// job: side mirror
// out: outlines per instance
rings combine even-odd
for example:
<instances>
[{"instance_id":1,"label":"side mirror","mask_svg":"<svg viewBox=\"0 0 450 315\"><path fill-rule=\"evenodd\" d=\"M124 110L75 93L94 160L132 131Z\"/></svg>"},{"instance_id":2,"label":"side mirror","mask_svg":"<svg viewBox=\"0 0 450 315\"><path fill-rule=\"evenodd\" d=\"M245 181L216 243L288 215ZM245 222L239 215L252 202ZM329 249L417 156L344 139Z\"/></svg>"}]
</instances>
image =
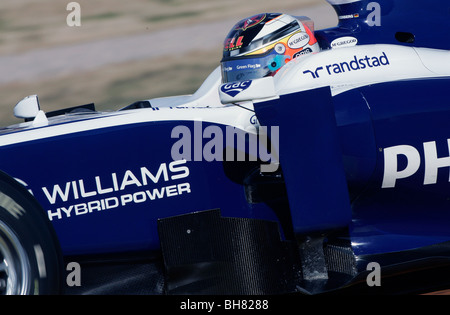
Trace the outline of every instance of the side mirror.
<instances>
[{"instance_id":1,"label":"side mirror","mask_svg":"<svg viewBox=\"0 0 450 315\"><path fill-rule=\"evenodd\" d=\"M37 95L32 95L26 97L17 103L14 108L14 116L18 118L26 119L27 120L32 119L36 117L40 110L40 107Z\"/></svg>"}]
</instances>

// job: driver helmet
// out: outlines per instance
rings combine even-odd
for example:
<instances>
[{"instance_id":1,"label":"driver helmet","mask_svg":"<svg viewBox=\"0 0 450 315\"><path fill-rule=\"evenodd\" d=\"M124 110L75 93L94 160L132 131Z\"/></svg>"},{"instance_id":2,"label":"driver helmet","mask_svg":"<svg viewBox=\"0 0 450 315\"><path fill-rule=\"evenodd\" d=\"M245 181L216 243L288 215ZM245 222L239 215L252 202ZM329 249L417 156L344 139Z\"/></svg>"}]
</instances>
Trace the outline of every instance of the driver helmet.
<instances>
[{"instance_id":1,"label":"driver helmet","mask_svg":"<svg viewBox=\"0 0 450 315\"><path fill-rule=\"evenodd\" d=\"M295 17L287 14L275 13L262 13L242 20L233 27L224 41L223 57L221 61L222 79L223 83L256 79L268 76L273 76L288 62L300 56L320 51L319 45L314 35L314 26L312 21L305 17Z\"/></svg>"}]
</instances>

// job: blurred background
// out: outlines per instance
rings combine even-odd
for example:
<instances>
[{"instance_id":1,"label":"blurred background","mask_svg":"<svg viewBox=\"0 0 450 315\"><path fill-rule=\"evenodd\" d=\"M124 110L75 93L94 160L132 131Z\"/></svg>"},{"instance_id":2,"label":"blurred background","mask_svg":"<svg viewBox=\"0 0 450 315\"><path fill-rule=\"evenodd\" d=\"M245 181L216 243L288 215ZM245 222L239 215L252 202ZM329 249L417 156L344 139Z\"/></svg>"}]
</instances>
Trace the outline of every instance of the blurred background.
<instances>
[{"instance_id":1,"label":"blurred background","mask_svg":"<svg viewBox=\"0 0 450 315\"><path fill-rule=\"evenodd\" d=\"M263 12L277 12L308 16L314 20L316 29L332 27L338 23L333 8L324 0L127 0L77 0L80 7L81 26L68 26L66 17L74 11L67 10L67 5L72 1L52 0L0 0L0 125L6 125L21 122L13 116L13 106L27 95L38 94L42 110L47 111L95 102L97 110L115 110L137 101L158 97L194 93L209 74L220 64L223 40L233 25L241 19Z\"/></svg>"}]
</instances>

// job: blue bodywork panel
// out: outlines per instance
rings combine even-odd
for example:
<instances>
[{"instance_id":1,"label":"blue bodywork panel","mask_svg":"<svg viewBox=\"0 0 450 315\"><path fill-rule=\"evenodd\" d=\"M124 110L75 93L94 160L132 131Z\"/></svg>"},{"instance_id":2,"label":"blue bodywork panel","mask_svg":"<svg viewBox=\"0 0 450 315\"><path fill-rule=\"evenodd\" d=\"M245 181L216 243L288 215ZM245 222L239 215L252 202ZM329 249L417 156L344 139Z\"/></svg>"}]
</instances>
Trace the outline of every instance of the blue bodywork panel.
<instances>
[{"instance_id":1,"label":"blue bodywork panel","mask_svg":"<svg viewBox=\"0 0 450 315\"><path fill-rule=\"evenodd\" d=\"M151 117L150 112L160 110L152 105L129 107L126 112L136 119L140 109L147 120L127 121L124 109L111 115L89 114L72 121L61 121L59 125L71 131L53 135L54 126L40 126L14 130L5 128L2 135L8 140L27 132L36 132L36 138L2 144L0 148L0 169L25 185L43 207L54 226L64 255L79 255L161 251L157 220L219 208L222 217L258 219L277 222L283 239L297 240L319 236L320 241L339 230L338 239L348 241L353 259L407 251L450 242L450 102L448 98L450 78L446 73L438 73L440 65L428 61L435 56L443 56L450 47L450 5L448 1L432 0L426 2L406 0L330 0L339 18L337 27L315 32L321 47L327 51L338 38L351 39L358 45L387 44L443 50L432 55L426 50L408 49L423 72L407 72L412 78L387 81L372 77L365 82L339 82L334 86L321 84L327 80L344 80L346 75L375 76L369 60L371 55L366 52L363 72L348 65L357 61L365 55L349 54L350 58L335 60L340 76L325 75L324 63L308 65L299 72L287 72L286 78L293 73L300 84L313 82L314 88L280 88L284 94L262 99L260 95L243 103L207 107L210 112L220 109L215 118L202 120L203 107L181 107L172 112L168 108L161 108L167 116ZM251 130L243 128L237 136L245 139L243 146L214 138L213 134L227 135L234 121L221 118L227 110L252 117ZM272 148L262 153L260 139L254 136L254 126L280 128L267 130ZM173 132L181 126L190 136L178 159L173 159L173 149L182 147ZM271 162L279 162L274 172L264 173L260 167L267 162L267 155L271 156ZM207 160L190 149L209 150L218 159ZM91 126L113 117L120 117L120 124L105 124L98 128ZM243 90L236 89L230 97L247 93L255 81L248 80ZM223 161L229 152L247 157L244 161ZM79 121L91 121L90 128L76 130ZM402 47L402 54L388 54L393 66L406 49ZM392 74L396 68L380 67L377 72ZM179 110L182 114L169 116Z\"/></svg>"}]
</instances>

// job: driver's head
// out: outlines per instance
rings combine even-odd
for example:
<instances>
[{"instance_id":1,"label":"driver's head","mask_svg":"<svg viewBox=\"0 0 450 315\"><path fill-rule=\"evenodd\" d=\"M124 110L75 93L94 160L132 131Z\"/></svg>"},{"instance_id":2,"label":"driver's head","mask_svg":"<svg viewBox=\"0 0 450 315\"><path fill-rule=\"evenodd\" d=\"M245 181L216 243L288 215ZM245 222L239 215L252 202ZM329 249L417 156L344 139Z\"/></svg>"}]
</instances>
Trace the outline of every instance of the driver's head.
<instances>
[{"instance_id":1,"label":"driver's head","mask_svg":"<svg viewBox=\"0 0 450 315\"><path fill-rule=\"evenodd\" d=\"M318 52L320 48L314 35L313 24L310 20L300 19L286 14L274 13L263 13L242 20L233 27L225 40L224 45L223 58L221 62L223 83L256 79L268 76L272 76L276 74L280 68L290 61L302 55Z\"/></svg>"}]
</instances>

